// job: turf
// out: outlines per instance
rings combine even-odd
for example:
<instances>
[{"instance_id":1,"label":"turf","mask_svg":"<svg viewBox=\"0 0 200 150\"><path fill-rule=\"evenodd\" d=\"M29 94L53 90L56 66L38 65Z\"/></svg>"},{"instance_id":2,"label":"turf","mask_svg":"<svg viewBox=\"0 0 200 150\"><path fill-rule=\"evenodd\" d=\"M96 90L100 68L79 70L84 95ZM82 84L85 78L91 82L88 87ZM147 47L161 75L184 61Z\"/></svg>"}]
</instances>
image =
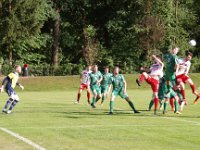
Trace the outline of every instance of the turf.
<instances>
[{"instance_id":1,"label":"turf","mask_svg":"<svg viewBox=\"0 0 200 150\"><path fill-rule=\"evenodd\" d=\"M78 76L62 77L44 77L24 78L20 80L25 85L25 91L17 90L21 100L19 104L14 109L13 113L8 115L1 113L0 116L0 126L8 129L50 150L86 150L111 150L109 149L123 150L127 149L130 150L139 149L143 150L152 149L156 150L165 149L179 149L183 150L190 149L199 149L200 145L200 127L200 113L200 103L196 105L191 104L193 99L195 98L188 89L186 94L189 101L189 106L185 107L182 115L177 115L170 111L170 106L168 113L163 116L161 110L156 117L154 116L152 111L146 111L151 95L151 91L148 85L138 88L135 85L135 80L136 76L128 75L126 76L128 83L128 93L135 105L141 112L141 114L133 114L133 113L126 102L118 97L115 102L115 111L113 116L108 115L109 107L109 103L108 98L102 107L97 103L97 108L93 109L87 104L85 91L83 93L81 99L81 104L77 105L73 103L76 98L77 87L79 86L78 80ZM15 138L1 131L0 132L0 149L18 149L20 150L35 149L30 146ZM6 94L2 93L0 97L0 106L3 107L7 98ZM194 74L193 77L195 82L199 83L199 78L197 74Z\"/></svg>"}]
</instances>

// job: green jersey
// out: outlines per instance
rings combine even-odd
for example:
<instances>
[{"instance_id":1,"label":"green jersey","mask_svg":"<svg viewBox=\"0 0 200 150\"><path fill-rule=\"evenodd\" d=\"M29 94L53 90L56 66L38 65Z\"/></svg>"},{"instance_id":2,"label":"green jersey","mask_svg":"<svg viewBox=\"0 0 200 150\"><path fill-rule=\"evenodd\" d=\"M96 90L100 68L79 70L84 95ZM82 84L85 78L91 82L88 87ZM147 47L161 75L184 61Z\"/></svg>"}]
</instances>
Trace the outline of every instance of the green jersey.
<instances>
[{"instance_id":1,"label":"green jersey","mask_svg":"<svg viewBox=\"0 0 200 150\"><path fill-rule=\"evenodd\" d=\"M97 81L101 79L102 75L100 71L99 71L95 73L94 72L90 73L90 85L93 86L98 85Z\"/></svg>"},{"instance_id":2,"label":"green jersey","mask_svg":"<svg viewBox=\"0 0 200 150\"><path fill-rule=\"evenodd\" d=\"M115 75L112 76L110 82L110 84L114 85L113 86L113 90L121 90L124 86L125 79L123 75L122 74L118 74L118 75L115 76Z\"/></svg>"},{"instance_id":3,"label":"green jersey","mask_svg":"<svg viewBox=\"0 0 200 150\"><path fill-rule=\"evenodd\" d=\"M173 55L169 53L170 54L165 55L166 64L165 67L166 65L165 72L166 78L167 80L171 80L175 79L175 67L178 63L178 56L177 55Z\"/></svg>"},{"instance_id":4,"label":"green jersey","mask_svg":"<svg viewBox=\"0 0 200 150\"><path fill-rule=\"evenodd\" d=\"M110 80L111 80L112 75L113 74L109 73L104 74L106 73L102 74L103 80L101 82L101 86L108 86Z\"/></svg>"}]
</instances>

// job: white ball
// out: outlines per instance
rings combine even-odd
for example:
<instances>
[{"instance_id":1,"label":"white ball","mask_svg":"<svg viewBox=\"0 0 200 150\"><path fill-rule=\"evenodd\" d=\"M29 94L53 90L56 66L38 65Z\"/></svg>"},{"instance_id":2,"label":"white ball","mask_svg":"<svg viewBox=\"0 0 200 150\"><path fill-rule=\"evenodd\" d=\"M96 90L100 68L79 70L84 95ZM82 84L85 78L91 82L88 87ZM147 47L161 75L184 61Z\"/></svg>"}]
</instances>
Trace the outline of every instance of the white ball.
<instances>
[{"instance_id":1,"label":"white ball","mask_svg":"<svg viewBox=\"0 0 200 150\"><path fill-rule=\"evenodd\" d=\"M196 46L196 41L194 40L190 40L189 43L191 46Z\"/></svg>"}]
</instances>

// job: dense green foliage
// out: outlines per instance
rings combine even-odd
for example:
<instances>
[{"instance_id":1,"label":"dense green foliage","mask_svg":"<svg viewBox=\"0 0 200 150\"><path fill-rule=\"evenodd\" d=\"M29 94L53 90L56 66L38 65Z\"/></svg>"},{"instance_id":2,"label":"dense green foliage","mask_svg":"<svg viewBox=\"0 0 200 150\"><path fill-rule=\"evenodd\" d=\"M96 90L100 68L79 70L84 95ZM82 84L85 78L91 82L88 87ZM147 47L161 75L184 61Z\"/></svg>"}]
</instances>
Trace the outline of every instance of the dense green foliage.
<instances>
[{"instance_id":1,"label":"dense green foliage","mask_svg":"<svg viewBox=\"0 0 200 150\"><path fill-rule=\"evenodd\" d=\"M191 49L194 53L192 72L200 72L199 50L200 36L200 3L196 0L66 0L0 0L0 66L6 70L11 65L28 63L32 66L31 69L40 72L46 71L43 75L53 75L76 74L87 64L92 64L97 63L101 67L105 65L113 66L114 65L120 65L124 71L129 73L136 72L139 66L144 65L148 66L152 54L158 54L162 55L166 53L175 46L181 47L180 57L183 57L185 49ZM197 39L197 47L190 47L188 43L189 39ZM36 75L42 75L41 73L33 72Z\"/></svg>"}]
</instances>

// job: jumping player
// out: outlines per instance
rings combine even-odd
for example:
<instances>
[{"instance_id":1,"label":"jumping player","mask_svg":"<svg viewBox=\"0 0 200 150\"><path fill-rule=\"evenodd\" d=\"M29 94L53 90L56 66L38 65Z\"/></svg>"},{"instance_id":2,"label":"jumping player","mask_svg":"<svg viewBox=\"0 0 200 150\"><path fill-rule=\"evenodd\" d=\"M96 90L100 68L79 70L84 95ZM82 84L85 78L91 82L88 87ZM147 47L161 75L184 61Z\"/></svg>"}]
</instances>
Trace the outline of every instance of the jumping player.
<instances>
[{"instance_id":1,"label":"jumping player","mask_svg":"<svg viewBox=\"0 0 200 150\"><path fill-rule=\"evenodd\" d=\"M147 83L150 84L153 92L153 97L155 106L154 110L154 114L156 114L158 109L158 105L159 101L158 96L159 83L159 79L163 76L163 69L164 65L160 58L159 58L154 55L152 55L153 59L154 59L155 63L151 65L150 69L145 71L144 69L145 73L144 71L139 78L139 79L140 80L136 79L136 84L137 82L138 86L141 86L141 84L145 79ZM143 68L140 69L143 70ZM149 73L149 74L147 73L148 71Z\"/></svg>"},{"instance_id":2,"label":"jumping player","mask_svg":"<svg viewBox=\"0 0 200 150\"><path fill-rule=\"evenodd\" d=\"M135 113L141 113L135 109L134 105L131 100L130 100L126 91L127 87L127 86L124 76L121 74L119 74L119 67L115 67L114 70L113 76L112 76L110 81L109 82L110 87L109 88L112 86L113 86L113 89L110 101L110 110L109 114L113 114L114 108L114 101L116 96L119 95L119 96L127 101L129 105L132 109L134 112Z\"/></svg>"},{"instance_id":3,"label":"jumping player","mask_svg":"<svg viewBox=\"0 0 200 150\"><path fill-rule=\"evenodd\" d=\"M93 71L91 71L91 67L89 64L86 69L83 71L82 70L82 74L80 76L80 80L81 84L79 89L78 92L77 97L77 101L74 103L78 104L80 101L81 94L84 89L86 88L87 92L87 98L89 105L90 103L90 81L89 77L90 78L89 74Z\"/></svg>"},{"instance_id":4,"label":"jumping player","mask_svg":"<svg viewBox=\"0 0 200 150\"><path fill-rule=\"evenodd\" d=\"M93 72L89 74L90 76L90 84L91 90L93 93L93 100L91 104L91 105L94 109L96 107L96 103L101 97L101 95L100 84L103 78L102 79L102 75L100 71L98 71L98 66L96 65L94 65L93 70Z\"/></svg>"},{"instance_id":5,"label":"jumping player","mask_svg":"<svg viewBox=\"0 0 200 150\"><path fill-rule=\"evenodd\" d=\"M105 99L105 96L106 98L109 92L110 92L109 88L109 84L108 84L110 79L111 79L112 74L110 73L109 72L109 67L106 66L104 69L104 73L102 74L103 78L101 82L101 87L100 85L101 89L102 99L101 103L102 105Z\"/></svg>"},{"instance_id":6,"label":"jumping player","mask_svg":"<svg viewBox=\"0 0 200 150\"><path fill-rule=\"evenodd\" d=\"M196 92L195 87L195 86L192 80L188 75L190 68L191 64L190 60L192 59L192 53L190 51L186 51L185 56L185 58L183 58L179 59L179 63L178 70L176 74L177 84L180 85L181 89L181 93L183 97L183 104L184 102L187 106L187 103L185 93L185 87L184 83L187 84L189 84L192 90L192 92L195 96L196 94L196 99L194 103L197 102L197 101L200 97L199 93Z\"/></svg>"},{"instance_id":7,"label":"jumping player","mask_svg":"<svg viewBox=\"0 0 200 150\"><path fill-rule=\"evenodd\" d=\"M5 106L3 110L1 111L8 114L11 113L12 110L19 101L20 100L18 96L14 90L15 86L18 85L23 91L24 87L20 84L19 85L18 78L19 80L19 75L21 72L21 65L20 67L19 65L15 67L15 71L12 73L11 73L6 77L4 79L2 83L1 89L0 87L1 92L3 92L4 86L4 84L6 84L5 89L9 97L10 97L8 101L7 101ZM8 108L9 106L9 110Z\"/></svg>"},{"instance_id":8,"label":"jumping player","mask_svg":"<svg viewBox=\"0 0 200 150\"><path fill-rule=\"evenodd\" d=\"M172 49L171 53L167 53L169 54L165 55L166 65L165 72L166 82L167 86L166 95L170 94L170 91L172 91L174 86L176 86L176 73L178 69L177 70L178 66L178 58L177 53L179 52L179 48L175 47L176 48ZM173 99L170 99L170 104L175 105L175 111L173 112L178 113L179 113L178 110L178 101L173 101Z\"/></svg>"}]
</instances>

